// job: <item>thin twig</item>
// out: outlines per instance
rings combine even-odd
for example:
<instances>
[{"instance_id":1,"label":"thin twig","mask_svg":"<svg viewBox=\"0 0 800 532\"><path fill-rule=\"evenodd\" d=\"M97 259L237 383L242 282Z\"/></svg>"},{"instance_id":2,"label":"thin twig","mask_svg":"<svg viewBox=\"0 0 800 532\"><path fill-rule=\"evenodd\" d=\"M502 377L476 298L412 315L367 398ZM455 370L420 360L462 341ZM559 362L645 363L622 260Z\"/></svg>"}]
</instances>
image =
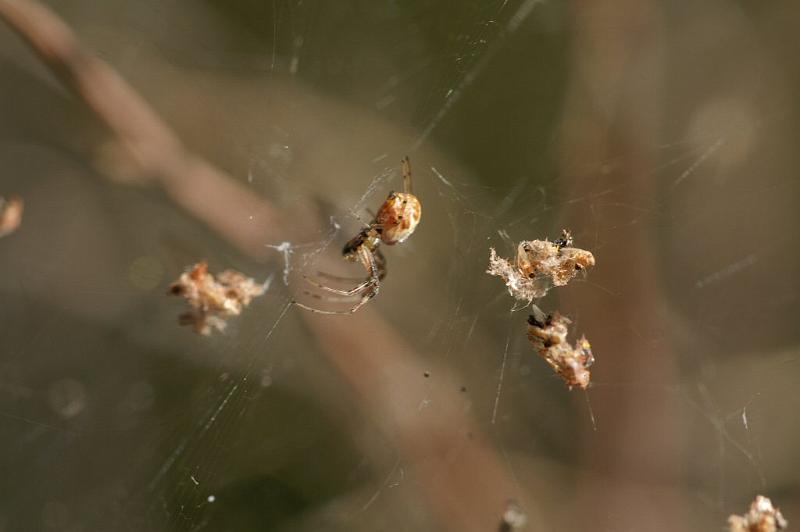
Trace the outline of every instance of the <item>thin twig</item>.
<instances>
[{"instance_id":1,"label":"thin twig","mask_svg":"<svg viewBox=\"0 0 800 532\"><path fill-rule=\"evenodd\" d=\"M68 26L48 8L34 0L0 0L0 15L34 51L60 80L80 97L112 135L113 143L99 150L111 164L103 164L103 170L129 182L159 184L174 201L248 254L263 253L263 242L276 239L281 230L279 216L270 202L253 194L224 171L186 150L179 138L151 107L112 67L83 47ZM230 216L232 211L248 213L251 218Z\"/></svg>"}]
</instances>

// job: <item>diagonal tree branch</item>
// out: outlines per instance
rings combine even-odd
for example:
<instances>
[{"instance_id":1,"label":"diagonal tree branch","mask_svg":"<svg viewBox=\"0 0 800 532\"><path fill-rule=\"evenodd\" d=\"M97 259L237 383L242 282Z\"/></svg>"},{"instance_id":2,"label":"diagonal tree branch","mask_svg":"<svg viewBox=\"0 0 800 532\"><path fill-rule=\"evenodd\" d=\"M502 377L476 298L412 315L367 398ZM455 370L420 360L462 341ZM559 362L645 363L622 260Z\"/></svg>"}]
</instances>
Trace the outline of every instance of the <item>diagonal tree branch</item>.
<instances>
[{"instance_id":1,"label":"diagonal tree branch","mask_svg":"<svg viewBox=\"0 0 800 532\"><path fill-rule=\"evenodd\" d=\"M178 137L147 103L112 67L83 48L69 27L48 8L33 0L0 0L0 15L48 66L55 75L81 98L111 134L113 139L111 146L105 146L99 155L106 160L102 170L131 182L159 184L175 202L250 255L263 254L263 242L277 239L280 232L280 218L270 202L256 196L222 170L186 150ZM231 216L231 212L248 213L252 218Z\"/></svg>"}]
</instances>

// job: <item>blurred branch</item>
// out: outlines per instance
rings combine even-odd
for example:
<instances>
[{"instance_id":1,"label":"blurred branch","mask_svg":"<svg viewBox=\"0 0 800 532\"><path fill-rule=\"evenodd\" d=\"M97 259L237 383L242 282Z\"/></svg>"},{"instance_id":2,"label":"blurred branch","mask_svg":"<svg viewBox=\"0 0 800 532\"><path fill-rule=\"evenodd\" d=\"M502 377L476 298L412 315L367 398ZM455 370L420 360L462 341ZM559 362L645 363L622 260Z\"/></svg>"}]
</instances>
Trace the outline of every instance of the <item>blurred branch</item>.
<instances>
[{"instance_id":1,"label":"blurred branch","mask_svg":"<svg viewBox=\"0 0 800 532\"><path fill-rule=\"evenodd\" d=\"M248 254L262 254L264 240L276 240L280 231L279 217L269 202L255 196L220 169L187 151L180 140L170 128L126 81L110 66L84 49L66 24L48 8L33 0L0 0L0 15L38 55L58 78L81 98L113 136L113 142L99 150L97 161L106 172L123 181L138 183L154 182L160 185L175 202L211 227ZM231 216L232 212L240 213L239 217Z\"/></svg>"},{"instance_id":2,"label":"blurred branch","mask_svg":"<svg viewBox=\"0 0 800 532\"><path fill-rule=\"evenodd\" d=\"M445 371L436 371L436 386L423 377L424 368L417 362L419 357L400 334L370 308L346 317L310 316L308 321L318 340L322 349L359 395L375 421L385 433L393 437L411 472L427 497L444 530L463 532L482 532L496 530L509 499L520 494L510 477L506 466L483 435L471 412L471 400L458 392L459 387Z\"/></svg>"},{"instance_id":3,"label":"blurred branch","mask_svg":"<svg viewBox=\"0 0 800 532\"><path fill-rule=\"evenodd\" d=\"M571 77L562 125L561 168L566 196L587 195L603 190L612 190L605 205L573 205L568 211L570 226L595 237L598 257L592 281L625 296L611 299L594 290L575 298L575 291L565 294L570 304L592 318L587 331L599 360L594 376L598 382L631 384L596 388L590 394L603 430L584 438L584 474L579 485L584 529L637 529L645 521L652 532L682 529L682 505L676 488L681 468L681 428L672 413L670 386L678 376L676 360L666 343L646 340L659 337L664 318L658 314L664 306L654 245L656 232L650 217L631 223L629 215L616 205L652 205L657 190L653 172L661 115L664 65L663 34L665 22L657 1L617 0L601 3L573 0L569 6L574 41L571 47Z\"/></svg>"}]
</instances>

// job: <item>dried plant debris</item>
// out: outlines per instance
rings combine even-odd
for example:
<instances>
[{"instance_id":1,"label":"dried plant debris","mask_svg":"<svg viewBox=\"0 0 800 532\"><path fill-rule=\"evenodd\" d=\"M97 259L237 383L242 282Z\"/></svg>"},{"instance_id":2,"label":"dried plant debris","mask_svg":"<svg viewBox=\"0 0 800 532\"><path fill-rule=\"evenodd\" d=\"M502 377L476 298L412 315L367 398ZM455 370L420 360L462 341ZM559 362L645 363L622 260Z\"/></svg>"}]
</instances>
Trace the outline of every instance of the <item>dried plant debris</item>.
<instances>
[{"instance_id":1,"label":"dried plant debris","mask_svg":"<svg viewBox=\"0 0 800 532\"><path fill-rule=\"evenodd\" d=\"M545 359L555 372L563 378L570 390L576 386L586 390L590 383L590 368L594 361L590 343L583 335L573 347L567 340L568 328L572 321L557 312L541 320L531 314L528 319L528 337L541 357Z\"/></svg>"},{"instance_id":2,"label":"dried plant debris","mask_svg":"<svg viewBox=\"0 0 800 532\"><path fill-rule=\"evenodd\" d=\"M729 532L774 532L786 529L789 524L777 508L773 507L772 503L769 498L759 495L755 499L751 504L749 510L744 516L732 515L728 518Z\"/></svg>"},{"instance_id":3,"label":"dried plant debris","mask_svg":"<svg viewBox=\"0 0 800 532\"><path fill-rule=\"evenodd\" d=\"M226 270L215 276L208 272L208 264L203 261L186 270L175 283L170 286L169 292L174 295L183 296L191 308L179 316L179 324L184 325L191 325L199 334L208 335L215 329L221 331L225 330L227 318L238 315L248 306L253 298L263 295L267 290L269 281L261 284L235 270Z\"/></svg>"},{"instance_id":4,"label":"dried plant debris","mask_svg":"<svg viewBox=\"0 0 800 532\"><path fill-rule=\"evenodd\" d=\"M508 501L506 508L503 514L499 528L499 532L510 532L519 531L523 529L527 523L527 516L518 503L512 499Z\"/></svg>"},{"instance_id":5,"label":"dried plant debris","mask_svg":"<svg viewBox=\"0 0 800 532\"><path fill-rule=\"evenodd\" d=\"M486 273L501 277L505 282L511 295L515 298L529 303L546 295L549 289L567 284L579 272L595 265L593 254L588 251L572 247L573 241L570 231L562 230L562 237L552 242L544 240L523 241L519 243L516 256L513 263L507 259L498 257L494 248L490 248L489 268Z\"/></svg>"},{"instance_id":6,"label":"dried plant debris","mask_svg":"<svg viewBox=\"0 0 800 532\"><path fill-rule=\"evenodd\" d=\"M13 232L19 227L21 223L24 206L23 200L18 196L13 196L9 199L0 197L0 238Z\"/></svg>"}]
</instances>

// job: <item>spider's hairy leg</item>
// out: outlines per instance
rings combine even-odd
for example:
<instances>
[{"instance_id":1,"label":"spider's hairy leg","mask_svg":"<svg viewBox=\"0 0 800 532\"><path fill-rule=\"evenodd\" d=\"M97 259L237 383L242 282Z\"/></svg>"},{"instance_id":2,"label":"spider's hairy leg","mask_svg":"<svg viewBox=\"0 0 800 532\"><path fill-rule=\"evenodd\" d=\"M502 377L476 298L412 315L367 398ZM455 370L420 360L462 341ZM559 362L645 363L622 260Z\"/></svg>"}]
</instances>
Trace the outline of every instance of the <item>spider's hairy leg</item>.
<instances>
[{"instance_id":1,"label":"spider's hairy leg","mask_svg":"<svg viewBox=\"0 0 800 532\"><path fill-rule=\"evenodd\" d=\"M321 271L317 271L316 274L317 277L321 277L329 280L341 282L350 282L350 283L363 281L361 277L349 277L336 275ZM307 276L306 279L310 279ZM312 282L311 284L316 284Z\"/></svg>"},{"instance_id":2,"label":"spider's hairy leg","mask_svg":"<svg viewBox=\"0 0 800 532\"><path fill-rule=\"evenodd\" d=\"M331 315L348 315L354 313L375 296L378 292L378 285L374 284L371 289L366 290L357 304L349 309L345 310L328 310L316 308L294 300L292 303L297 306L304 309L315 313Z\"/></svg>"},{"instance_id":3,"label":"spider's hairy leg","mask_svg":"<svg viewBox=\"0 0 800 532\"><path fill-rule=\"evenodd\" d=\"M307 305L296 300L292 300L292 304L305 310L315 313L329 315L349 315L353 313L352 308L351 310L343 311L326 310L313 307Z\"/></svg>"},{"instance_id":4,"label":"spider's hairy leg","mask_svg":"<svg viewBox=\"0 0 800 532\"><path fill-rule=\"evenodd\" d=\"M368 272L370 276L355 287L351 289L347 290L340 289L328 286L306 276L303 277L309 284L326 291L334 294L346 296L353 296L364 290L368 289L372 285L377 285L386 276L386 259L378 248L371 252L367 245L360 245L356 251L358 259ZM352 278L342 277L322 272L318 272L319 276L338 281L359 281L361 278Z\"/></svg>"},{"instance_id":5,"label":"spider's hairy leg","mask_svg":"<svg viewBox=\"0 0 800 532\"><path fill-rule=\"evenodd\" d=\"M304 275L304 279L310 284L322 290L335 294L345 296L351 296L355 295L369 287L373 282L372 278L368 278L364 280L358 285L351 289L347 290L340 289L328 286ZM337 277L320 272L323 277L335 278ZM348 278L337 278L339 280L345 280ZM352 279L356 281L360 279Z\"/></svg>"},{"instance_id":6,"label":"spider's hairy leg","mask_svg":"<svg viewBox=\"0 0 800 532\"><path fill-rule=\"evenodd\" d=\"M355 313L358 309L369 301L375 294L374 293L370 295L366 295L353 307L347 310L326 310L313 307L297 301L293 299L292 304L306 310L316 313L330 315L349 315Z\"/></svg>"},{"instance_id":7,"label":"spider's hairy leg","mask_svg":"<svg viewBox=\"0 0 800 532\"><path fill-rule=\"evenodd\" d=\"M401 161L402 172L404 187L404 192L409 194L413 194L412 183L412 175L411 171L410 160L408 156L405 156Z\"/></svg>"},{"instance_id":8,"label":"spider's hairy leg","mask_svg":"<svg viewBox=\"0 0 800 532\"><path fill-rule=\"evenodd\" d=\"M317 270L316 276L333 281L349 283L360 283L363 278L361 277L353 277L341 276ZM379 248L373 249L373 258L377 266L379 280L382 281L386 275L386 260ZM312 284L318 287L318 284L313 282L306 276L303 276Z\"/></svg>"},{"instance_id":9,"label":"spider's hairy leg","mask_svg":"<svg viewBox=\"0 0 800 532\"><path fill-rule=\"evenodd\" d=\"M383 256L376 250L377 258L367 246L361 246L357 249L358 257L369 273L370 277L353 289L345 291L331 288L306 278L308 282L326 291L342 295L351 296L361 292L362 296L358 303L350 309L342 311L326 310L315 308L293 300L294 304L306 310L323 314L352 314L374 297L378 293L380 285L380 280L385 273Z\"/></svg>"}]
</instances>

